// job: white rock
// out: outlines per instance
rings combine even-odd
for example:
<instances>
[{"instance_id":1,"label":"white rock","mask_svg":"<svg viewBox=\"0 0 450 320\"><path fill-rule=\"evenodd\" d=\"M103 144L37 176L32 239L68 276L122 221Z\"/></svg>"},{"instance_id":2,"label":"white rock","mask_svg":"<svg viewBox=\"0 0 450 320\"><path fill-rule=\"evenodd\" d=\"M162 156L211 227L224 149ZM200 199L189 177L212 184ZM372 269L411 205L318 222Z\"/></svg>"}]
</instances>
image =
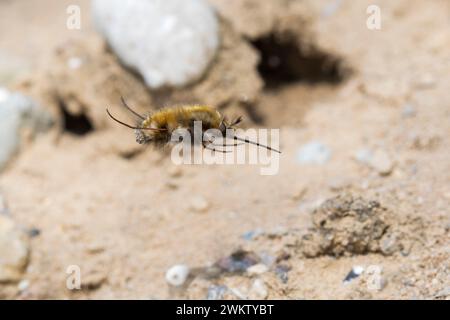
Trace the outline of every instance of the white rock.
<instances>
[{"instance_id":1,"label":"white rock","mask_svg":"<svg viewBox=\"0 0 450 320\"><path fill-rule=\"evenodd\" d=\"M426 89L433 88L436 84L436 80L433 74L427 73L417 77L419 78L415 81L415 85L417 89Z\"/></svg>"},{"instance_id":2,"label":"white rock","mask_svg":"<svg viewBox=\"0 0 450 320\"><path fill-rule=\"evenodd\" d=\"M394 168L395 164L387 152L381 149L378 149L374 151L364 148L357 152L355 156L356 160L368 166L377 171L380 175L384 176L390 174Z\"/></svg>"},{"instance_id":3,"label":"white rock","mask_svg":"<svg viewBox=\"0 0 450 320\"><path fill-rule=\"evenodd\" d=\"M359 276L360 275L364 272L364 267L359 265L357 265L352 268L352 269L355 274Z\"/></svg>"},{"instance_id":4,"label":"white rock","mask_svg":"<svg viewBox=\"0 0 450 320\"><path fill-rule=\"evenodd\" d=\"M364 164L368 165L371 161L373 157L373 151L370 149L366 148L362 148L356 152L355 157L356 160Z\"/></svg>"},{"instance_id":5,"label":"white rock","mask_svg":"<svg viewBox=\"0 0 450 320\"><path fill-rule=\"evenodd\" d=\"M29 248L25 234L16 227L12 219L5 216L0 216L0 282L10 282L19 281L28 263Z\"/></svg>"},{"instance_id":6,"label":"white rock","mask_svg":"<svg viewBox=\"0 0 450 320\"><path fill-rule=\"evenodd\" d=\"M52 123L52 120L48 113L38 107L36 103L31 99L18 93L14 93L0 87L0 170L18 149L20 145L20 129L27 127L30 128L32 133L44 131L50 127Z\"/></svg>"},{"instance_id":7,"label":"white rock","mask_svg":"<svg viewBox=\"0 0 450 320\"><path fill-rule=\"evenodd\" d=\"M210 205L208 201L203 197L199 196L195 196L197 197L193 197L190 203L190 208L197 212L201 213L205 212L209 209Z\"/></svg>"},{"instance_id":8,"label":"white rock","mask_svg":"<svg viewBox=\"0 0 450 320\"><path fill-rule=\"evenodd\" d=\"M267 266L263 264L255 264L247 269L247 272L252 275L259 275L265 273L269 270Z\"/></svg>"},{"instance_id":9,"label":"white rock","mask_svg":"<svg viewBox=\"0 0 450 320\"><path fill-rule=\"evenodd\" d=\"M20 292L22 292L28 289L28 288L30 284L31 283L27 280L24 280L20 281L17 287Z\"/></svg>"},{"instance_id":10,"label":"white rock","mask_svg":"<svg viewBox=\"0 0 450 320\"><path fill-rule=\"evenodd\" d=\"M82 66L83 62L81 58L77 57L71 57L67 62L67 64L70 69L74 69L74 70L78 69Z\"/></svg>"},{"instance_id":11,"label":"white rock","mask_svg":"<svg viewBox=\"0 0 450 320\"><path fill-rule=\"evenodd\" d=\"M370 164L380 175L389 175L392 171L394 167L394 163L390 157L385 151L381 150L377 150L374 154L373 158Z\"/></svg>"},{"instance_id":12,"label":"white rock","mask_svg":"<svg viewBox=\"0 0 450 320\"><path fill-rule=\"evenodd\" d=\"M249 293L249 298L253 300L257 300L266 299L268 295L268 291L266 286L264 282L260 279L256 279L253 283Z\"/></svg>"},{"instance_id":13,"label":"white rock","mask_svg":"<svg viewBox=\"0 0 450 320\"><path fill-rule=\"evenodd\" d=\"M331 150L325 145L317 141L313 141L305 145L298 150L297 157L297 162L304 164L324 164L330 159L331 155Z\"/></svg>"},{"instance_id":14,"label":"white rock","mask_svg":"<svg viewBox=\"0 0 450 320\"><path fill-rule=\"evenodd\" d=\"M410 118L416 116L417 113L416 110L413 105L409 104L405 104L402 109L401 114L403 118Z\"/></svg>"},{"instance_id":15,"label":"white rock","mask_svg":"<svg viewBox=\"0 0 450 320\"><path fill-rule=\"evenodd\" d=\"M168 283L173 286L180 286L184 284L187 279L189 275L190 271L189 267L185 265L175 265L168 269L165 276L167 283Z\"/></svg>"},{"instance_id":16,"label":"white rock","mask_svg":"<svg viewBox=\"0 0 450 320\"><path fill-rule=\"evenodd\" d=\"M364 267L362 266L356 265L358 266L353 266L352 270L348 273L343 282L345 284L347 284L354 280L354 279L359 277L364 271Z\"/></svg>"},{"instance_id":17,"label":"white rock","mask_svg":"<svg viewBox=\"0 0 450 320\"><path fill-rule=\"evenodd\" d=\"M219 28L217 18L211 6L204 0L94 0L92 9L95 23L114 51L124 64L138 71L143 77L147 85L152 88L158 88L166 85L173 86L182 86L201 77L216 53L219 43Z\"/></svg>"},{"instance_id":18,"label":"white rock","mask_svg":"<svg viewBox=\"0 0 450 320\"><path fill-rule=\"evenodd\" d=\"M10 92L5 88L0 87L0 103L1 103L7 100L10 95Z\"/></svg>"}]
</instances>

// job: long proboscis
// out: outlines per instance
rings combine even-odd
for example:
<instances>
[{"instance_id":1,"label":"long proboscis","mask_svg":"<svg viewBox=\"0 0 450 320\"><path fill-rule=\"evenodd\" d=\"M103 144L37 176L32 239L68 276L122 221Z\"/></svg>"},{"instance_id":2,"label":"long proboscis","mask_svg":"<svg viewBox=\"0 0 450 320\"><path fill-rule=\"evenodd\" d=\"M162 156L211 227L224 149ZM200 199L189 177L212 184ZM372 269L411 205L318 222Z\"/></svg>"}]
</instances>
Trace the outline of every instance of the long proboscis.
<instances>
[{"instance_id":1,"label":"long proboscis","mask_svg":"<svg viewBox=\"0 0 450 320\"><path fill-rule=\"evenodd\" d=\"M281 151L278 150L262 144L243 138L238 137L236 136L231 137L235 140L243 142L250 144L256 145L256 146L265 148L271 151L273 151L281 154Z\"/></svg>"},{"instance_id":2,"label":"long proboscis","mask_svg":"<svg viewBox=\"0 0 450 320\"><path fill-rule=\"evenodd\" d=\"M162 131L166 131L166 129L150 128L139 127L133 126L121 121L116 118L109 112L108 108L106 108L106 111L109 116L115 121L120 124L129 128L139 130L147 130Z\"/></svg>"}]
</instances>

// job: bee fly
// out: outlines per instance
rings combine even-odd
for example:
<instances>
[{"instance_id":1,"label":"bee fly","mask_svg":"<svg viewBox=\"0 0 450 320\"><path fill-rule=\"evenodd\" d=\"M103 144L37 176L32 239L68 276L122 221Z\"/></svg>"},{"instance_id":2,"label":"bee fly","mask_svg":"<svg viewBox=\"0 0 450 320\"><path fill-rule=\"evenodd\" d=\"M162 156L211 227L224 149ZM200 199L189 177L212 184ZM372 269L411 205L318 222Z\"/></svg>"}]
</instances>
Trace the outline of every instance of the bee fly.
<instances>
[{"instance_id":1,"label":"bee fly","mask_svg":"<svg viewBox=\"0 0 450 320\"><path fill-rule=\"evenodd\" d=\"M172 134L176 130L181 129L185 129L192 133L194 130L194 122L199 121L202 125L202 137L208 129L216 129L225 137L244 143L251 144L276 152L281 153L280 151L245 138L241 138L233 134L231 136L226 134L228 129L234 132L236 125L243 121L241 116L230 122L215 109L209 106L195 105L189 105L166 108L161 109L145 117L136 112L130 108L121 96L122 105L133 114L140 119L140 125L136 126L132 126L117 119L106 109L107 114L115 121L122 125L135 130L136 140L139 144L167 145L171 140ZM224 152L229 152L213 148L219 146L223 147L240 145L236 142L229 144L215 144L207 138L205 142L202 138L202 144L204 148L215 151Z\"/></svg>"}]
</instances>

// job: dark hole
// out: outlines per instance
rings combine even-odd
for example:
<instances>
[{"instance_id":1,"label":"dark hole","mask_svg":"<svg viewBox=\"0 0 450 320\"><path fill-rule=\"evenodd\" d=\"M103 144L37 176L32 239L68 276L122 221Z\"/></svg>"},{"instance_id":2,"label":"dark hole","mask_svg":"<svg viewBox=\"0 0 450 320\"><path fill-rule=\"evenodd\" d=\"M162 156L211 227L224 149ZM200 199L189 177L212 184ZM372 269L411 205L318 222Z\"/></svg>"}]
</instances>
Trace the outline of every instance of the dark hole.
<instances>
[{"instance_id":1,"label":"dark hole","mask_svg":"<svg viewBox=\"0 0 450 320\"><path fill-rule=\"evenodd\" d=\"M94 130L93 126L89 118L84 114L75 115L68 112L67 107L63 99L59 99L59 105L63 118L64 131L77 135L84 135Z\"/></svg>"},{"instance_id":2,"label":"dark hole","mask_svg":"<svg viewBox=\"0 0 450 320\"><path fill-rule=\"evenodd\" d=\"M288 34L279 35L271 34L270 35L262 37L252 42L253 46L260 52L261 60L258 69L261 76L264 79L266 88L275 89L283 85L296 82L317 83L324 83L337 84L343 80L347 74L342 65L342 61L338 58L311 48L307 50L302 50L301 46L296 39Z\"/></svg>"}]
</instances>

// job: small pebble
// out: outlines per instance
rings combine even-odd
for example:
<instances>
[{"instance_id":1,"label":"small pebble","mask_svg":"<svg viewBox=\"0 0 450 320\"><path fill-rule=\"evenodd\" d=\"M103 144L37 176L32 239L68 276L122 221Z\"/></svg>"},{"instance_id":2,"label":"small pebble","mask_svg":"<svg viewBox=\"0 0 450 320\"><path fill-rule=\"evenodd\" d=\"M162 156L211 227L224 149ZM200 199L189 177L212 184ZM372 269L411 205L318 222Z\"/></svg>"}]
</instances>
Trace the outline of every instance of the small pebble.
<instances>
[{"instance_id":1,"label":"small pebble","mask_svg":"<svg viewBox=\"0 0 450 320\"><path fill-rule=\"evenodd\" d=\"M385 176L389 175L392 171L394 167L394 163L390 157L386 152L382 150L377 150L379 151L376 151L372 160L370 164L380 175Z\"/></svg>"},{"instance_id":2,"label":"small pebble","mask_svg":"<svg viewBox=\"0 0 450 320\"><path fill-rule=\"evenodd\" d=\"M166 185L167 188L171 190L175 190L179 188L179 184L175 181L172 179L171 179L167 181L165 185Z\"/></svg>"},{"instance_id":3,"label":"small pebble","mask_svg":"<svg viewBox=\"0 0 450 320\"><path fill-rule=\"evenodd\" d=\"M250 241L254 239L260 235L263 234L263 230L261 229L255 229L257 230L252 230L245 233L241 236L244 240L249 241Z\"/></svg>"},{"instance_id":4,"label":"small pebble","mask_svg":"<svg viewBox=\"0 0 450 320\"><path fill-rule=\"evenodd\" d=\"M263 264L269 268L276 262L276 257L271 254L267 252L264 251L259 254L259 256L262 264Z\"/></svg>"},{"instance_id":5,"label":"small pebble","mask_svg":"<svg viewBox=\"0 0 450 320\"><path fill-rule=\"evenodd\" d=\"M374 152L367 148L363 148L358 151L355 156L356 160L372 168L377 171L380 175L385 176L389 175L392 171L394 167L394 163L388 154L388 153L383 150L379 149Z\"/></svg>"},{"instance_id":6,"label":"small pebble","mask_svg":"<svg viewBox=\"0 0 450 320\"><path fill-rule=\"evenodd\" d=\"M82 59L78 57L71 57L67 62L68 67L71 69L75 70L79 68L80 68L83 63Z\"/></svg>"},{"instance_id":7,"label":"small pebble","mask_svg":"<svg viewBox=\"0 0 450 320\"><path fill-rule=\"evenodd\" d=\"M185 265L175 265L168 269L165 276L167 283L173 286L182 286L186 281L189 275L190 271L189 267Z\"/></svg>"},{"instance_id":8,"label":"small pebble","mask_svg":"<svg viewBox=\"0 0 450 320\"><path fill-rule=\"evenodd\" d=\"M380 248L381 252L385 255L391 255L397 251L399 250L397 238L395 233L390 233L392 234L385 235L380 241Z\"/></svg>"},{"instance_id":9,"label":"small pebble","mask_svg":"<svg viewBox=\"0 0 450 320\"><path fill-rule=\"evenodd\" d=\"M269 270L267 266L263 264L259 263L261 264L256 264L252 266L250 266L247 270L247 272L251 275L259 275L265 273Z\"/></svg>"},{"instance_id":10,"label":"small pebble","mask_svg":"<svg viewBox=\"0 0 450 320\"><path fill-rule=\"evenodd\" d=\"M365 164L369 164L373 157L373 151L367 148L362 148L357 151L355 155L355 159L360 162Z\"/></svg>"},{"instance_id":11,"label":"small pebble","mask_svg":"<svg viewBox=\"0 0 450 320\"><path fill-rule=\"evenodd\" d=\"M286 265L281 264L276 266L274 271L275 273L282 282L283 283L287 283L288 279L288 273L290 270L292 268Z\"/></svg>"},{"instance_id":12,"label":"small pebble","mask_svg":"<svg viewBox=\"0 0 450 320\"><path fill-rule=\"evenodd\" d=\"M214 264L223 272L233 273L236 272L244 272L250 267L259 263L261 259L255 253L243 250L239 250L234 252L229 256L220 259Z\"/></svg>"},{"instance_id":13,"label":"small pebble","mask_svg":"<svg viewBox=\"0 0 450 320\"><path fill-rule=\"evenodd\" d=\"M84 289L89 290L93 290L97 289L103 285L103 283L105 283L107 279L107 275L102 271L98 270L93 270L86 275L82 277L82 281L81 286Z\"/></svg>"},{"instance_id":14,"label":"small pebble","mask_svg":"<svg viewBox=\"0 0 450 320\"><path fill-rule=\"evenodd\" d=\"M436 85L436 81L435 77L431 74L429 73L425 73L419 77L415 83L416 88L419 89L428 89L432 88Z\"/></svg>"},{"instance_id":15,"label":"small pebble","mask_svg":"<svg viewBox=\"0 0 450 320\"><path fill-rule=\"evenodd\" d=\"M39 229L35 228L32 228L28 230L28 235L31 239L32 238L39 236L41 233L41 231Z\"/></svg>"},{"instance_id":16,"label":"small pebble","mask_svg":"<svg viewBox=\"0 0 450 320\"><path fill-rule=\"evenodd\" d=\"M307 192L307 187L303 186L299 188L294 190L292 193L291 198L294 201L301 201L299 200L303 199Z\"/></svg>"},{"instance_id":17,"label":"small pebble","mask_svg":"<svg viewBox=\"0 0 450 320\"><path fill-rule=\"evenodd\" d=\"M340 191L351 186L351 181L343 177L336 177L338 178L333 178L328 184L331 191Z\"/></svg>"},{"instance_id":18,"label":"small pebble","mask_svg":"<svg viewBox=\"0 0 450 320\"><path fill-rule=\"evenodd\" d=\"M354 266L351 270L346 276L343 281L344 284L346 284L350 282L354 279L358 277L364 272L364 268L361 266Z\"/></svg>"},{"instance_id":19,"label":"small pebble","mask_svg":"<svg viewBox=\"0 0 450 320\"><path fill-rule=\"evenodd\" d=\"M105 251L105 247L101 244L97 243L90 243L92 244L88 244L86 248L86 251L91 254L97 254L102 252Z\"/></svg>"},{"instance_id":20,"label":"small pebble","mask_svg":"<svg viewBox=\"0 0 450 320\"><path fill-rule=\"evenodd\" d=\"M416 111L414 107L411 104L407 104L403 107L402 112L402 117L405 118L411 118L416 116Z\"/></svg>"},{"instance_id":21,"label":"small pebble","mask_svg":"<svg viewBox=\"0 0 450 320\"><path fill-rule=\"evenodd\" d=\"M192 209L197 212L202 213L206 212L209 209L210 205L207 200L203 197L199 196L200 197L195 197L191 200L190 207Z\"/></svg>"},{"instance_id":22,"label":"small pebble","mask_svg":"<svg viewBox=\"0 0 450 320\"><path fill-rule=\"evenodd\" d=\"M266 299L268 295L268 291L266 286L263 280L259 279L256 279L253 283L249 293L249 298L253 300L253 299L256 300Z\"/></svg>"},{"instance_id":23,"label":"small pebble","mask_svg":"<svg viewBox=\"0 0 450 320\"><path fill-rule=\"evenodd\" d=\"M237 297L242 300L246 300L248 299L241 291L241 290L234 288L230 287L229 289L231 293Z\"/></svg>"},{"instance_id":24,"label":"small pebble","mask_svg":"<svg viewBox=\"0 0 450 320\"><path fill-rule=\"evenodd\" d=\"M18 285L18 289L21 293L22 292L28 289L30 283L29 281L24 279L25 280L21 280Z\"/></svg>"},{"instance_id":25,"label":"small pebble","mask_svg":"<svg viewBox=\"0 0 450 320\"><path fill-rule=\"evenodd\" d=\"M10 93L6 88L0 87L0 103L4 102L5 101L9 98L10 94Z\"/></svg>"},{"instance_id":26,"label":"small pebble","mask_svg":"<svg viewBox=\"0 0 450 320\"><path fill-rule=\"evenodd\" d=\"M447 287L441 290L441 291L437 293L435 297L437 298L446 297L448 298L450 295L450 287Z\"/></svg>"},{"instance_id":27,"label":"small pebble","mask_svg":"<svg viewBox=\"0 0 450 320\"><path fill-rule=\"evenodd\" d=\"M309 142L311 143L306 144L299 149L297 153L297 161L302 164L318 164L322 165L326 163L330 159L331 155L331 150L325 145L321 143L316 141Z\"/></svg>"},{"instance_id":28,"label":"small pebble","mask_svg":"<svg viewBox=\"0 0 450 320\"><path fill-rule=\"evenodd\" d=\"M208 289L206 300L219 300L223 299L224 294L226 293L228 289L226 286L220 285L211 285Z\"/></svg>"}]
</instances>

